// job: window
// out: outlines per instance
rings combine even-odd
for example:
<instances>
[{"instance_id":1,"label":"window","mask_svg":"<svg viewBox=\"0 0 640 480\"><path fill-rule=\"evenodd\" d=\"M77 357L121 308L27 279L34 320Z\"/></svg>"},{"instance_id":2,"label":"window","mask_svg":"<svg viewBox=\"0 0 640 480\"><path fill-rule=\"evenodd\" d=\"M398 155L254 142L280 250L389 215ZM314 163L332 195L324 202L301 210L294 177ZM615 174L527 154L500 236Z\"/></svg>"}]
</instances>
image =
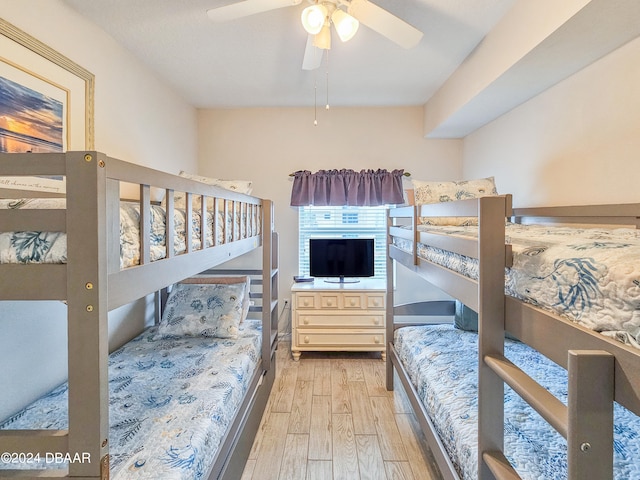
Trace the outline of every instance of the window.
<instances>
[{"instance_id":1,"label":"window","mask_svg":"<svg viewBox=\"0 0 640 480\"><path fill-rule=\"evenodd\" d=\"M384 279L386 275L386 237L387 215L385 206L365 207L342 206L338 207L330 206L325 207L315 206L299 207L299 275L309 276L309 238L375 238L375 278Z\"/></svg>"}]
</instances>

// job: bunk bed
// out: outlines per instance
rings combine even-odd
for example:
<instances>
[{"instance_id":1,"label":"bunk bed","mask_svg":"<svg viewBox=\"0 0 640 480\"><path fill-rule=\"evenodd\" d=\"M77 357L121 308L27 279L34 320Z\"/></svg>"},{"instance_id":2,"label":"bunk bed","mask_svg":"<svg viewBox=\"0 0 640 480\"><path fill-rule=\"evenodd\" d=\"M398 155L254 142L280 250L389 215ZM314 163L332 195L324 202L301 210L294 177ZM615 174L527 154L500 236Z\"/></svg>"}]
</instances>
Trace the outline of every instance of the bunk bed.
<instances>
[{"instance_id":1,"label":"bunk bed","mask_svg":"<svg viewBox=\"0 0 640 480\"><path fill-rule=\"evenodd\" d=\"M512 209L511 195L493 195L464 200L393 208L388 213L388 271L393 273L395 264L409 269L450 295L454 299L394 306L394 275L388 275L387 302L387 389L393 390L395 373L407 393L444 479L515 479L519 478L622 479L640 478L640 416L640 355L637 320L640 292L638 265L640 204ZM570 309L538 302L534 292L517 293L512 284L519 255L538 255L535 239L522 250L511 237L515 230L528 228L526 224L544 224L547 232L574 227L598 247L610 248L607 230L579 230L583 227L606 225L621 231L635 252L622 267L624 275L616 275L612 266L608 282L614 288L618 282L628 300L623 322L619 313L608 318L615 327L599 328L572 316ZM574 265L573 275L585 275L587 293L574 288L565 293L564 304L595 302L601 288L589 278L590 265ZM467 227L437 225L425 226L419 220L439 217L478 219ZM584 248L581 235L566 232L561 236L572 239L575 251ZM438 323L443 315L453 317L456 325ZM622 302L619 296L605 301L607 307ZM553 268L561 275L559 259Z\"/></svg>"},{"instance_id":2,"label":"bunk bed","mask_svg":"<svg viewBox=\"0 0 640 480\"><path fill-rule=\"evenodd\" d=\"M275 349L277 344L278 284L278 239L274 227L272 202L111 158L99 152L70 152L62 153L0 154L0 178L21 178L36 176L64 178L66 194L2 188L0 197L13 199L14 205L43 202L43 208L0 208L2 232L64 233L59 240L65 253L55 257L14 262L16 255L5 256L0 264L0 300L61 300L67 304L68 340L68 382L5 421L0 432L0 451L16 454L3 460L0 477L104 479L113 478L240 478L275 376ZM160 322L109 355L108 351L107 312L146 296L153 298L159 311L179 285L215 281L222 274L228 283L241 285L252 300L242 302L243 320L239 327L221 338L160 334L166 312L156 314ZM131 405L132 392L127 391L135 375L153 380L145 398L148 423L167 423L159 433L139 424L141 413L123 414ZM214 267L245 254L259 268L223 271ZM182 411L193 421L206 417L208 427L226 425L212 433L200 423L190 432ZM137 198L124 203L120 198L125 186L134 185ZM122 228L127 211L140 220L130 228ZM133 444L122 440L145 435L153 436ZM126 243L135 243L136 254L125 255ZM151 199L157 190L165 195L161 203ZM210 396L200 402L194 400L209 391ZM160 436L171 436L175 441L161 442ZM231 294L235 309L239 296ZM161 377L162 369L175 372ZM192 435L186 443L177 438ZM240 378L239 387L229 385ZM154 455L165 459L154 463Z\"/></svg>"}]
</instances>

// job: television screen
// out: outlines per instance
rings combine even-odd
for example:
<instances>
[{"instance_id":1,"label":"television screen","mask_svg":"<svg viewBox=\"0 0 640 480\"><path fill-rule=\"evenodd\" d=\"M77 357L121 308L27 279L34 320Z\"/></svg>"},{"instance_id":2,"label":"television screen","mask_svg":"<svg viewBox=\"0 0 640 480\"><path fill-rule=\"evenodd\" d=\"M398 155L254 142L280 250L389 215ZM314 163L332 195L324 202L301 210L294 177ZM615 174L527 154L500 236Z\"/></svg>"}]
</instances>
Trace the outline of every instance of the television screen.
<instances>
[{"instance_id":1,"label":"television screen","mask_svg":"<svg viewBox=\"0 0 640 480\"><path fill-rule=\"evenodd\" d=\"M310 272L311 277L338 277L342 282L345 277L369 277L374 276L374 239L364 238L317 238L309 240Z\"/></svg>"}]
</instances>

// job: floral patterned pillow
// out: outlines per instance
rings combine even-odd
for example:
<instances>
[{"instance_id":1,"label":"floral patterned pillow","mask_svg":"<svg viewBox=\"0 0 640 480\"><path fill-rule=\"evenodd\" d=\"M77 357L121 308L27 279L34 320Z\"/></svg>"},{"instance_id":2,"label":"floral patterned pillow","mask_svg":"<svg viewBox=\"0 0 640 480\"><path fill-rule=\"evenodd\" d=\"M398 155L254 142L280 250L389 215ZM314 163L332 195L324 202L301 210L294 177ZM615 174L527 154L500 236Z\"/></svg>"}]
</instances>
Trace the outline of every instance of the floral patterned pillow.
<instances>
[{"instance_id":1,"label":"floral patterned pillow","mask_svg":"<svg viewBox=\"0 0 640 480\"><path fill-rule=\"evenodd\" d=\"M247 316L252 302L250 298L251 282L250 277L246 275L225 276L212 274L201 274L181 281L180 283L185 284L241 284L244 288L244 293L242 303L242 312L241 323Z\"/></svg>"},{"instance_id":2,"label":"floral patterned pillow","mask_svg":"<svg viewBox=\"0 0 640 480\"><path fill-rule=\"evenodd\" d=\"M495 184L494 177L489 177L480 179L457 181L427 181L413 180L415 200L415 204L418 205L437 203L476 198L498 194ZM477 217L420 217L420 223L430 225L477 225Z\"/></svg>"},{"instance_id":3,"label":"floral patterned pillow","mask_svg":"<svg viewBox=\"0 0 640 480\"><path fill-rule=\"evenodd\" d=\"M196 336L234 339L238 337L239 325L243 319L243 303L247 283L219 284L177 283L169 295L158 330L158 336L162 338L181 336Z\"/></svg>"}]
</instances>

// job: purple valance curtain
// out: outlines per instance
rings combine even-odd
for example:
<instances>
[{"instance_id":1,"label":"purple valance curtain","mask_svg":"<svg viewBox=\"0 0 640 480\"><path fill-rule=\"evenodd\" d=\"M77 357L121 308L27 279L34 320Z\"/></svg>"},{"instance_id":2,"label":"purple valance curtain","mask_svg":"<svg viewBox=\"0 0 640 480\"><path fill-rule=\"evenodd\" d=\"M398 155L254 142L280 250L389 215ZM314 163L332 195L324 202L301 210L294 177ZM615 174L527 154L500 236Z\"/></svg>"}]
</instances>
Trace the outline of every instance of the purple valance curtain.
<instances>
[{"instance_id":1,"label":"purple valance curtain","mask_svg":"<svg viewBox=\"0 0 640 480\"><path fill-rule=\"evenodd\" d=\"M390 172L384 169L355 171L343 169L341 170L321 170L315 173L304 170L295 172L291 198L291 206L306 206L310 205L323 206L375 206L389 204L400 204L404 202L402 182L403 170L394 170Z\"/></svg>"}]
</instances>

